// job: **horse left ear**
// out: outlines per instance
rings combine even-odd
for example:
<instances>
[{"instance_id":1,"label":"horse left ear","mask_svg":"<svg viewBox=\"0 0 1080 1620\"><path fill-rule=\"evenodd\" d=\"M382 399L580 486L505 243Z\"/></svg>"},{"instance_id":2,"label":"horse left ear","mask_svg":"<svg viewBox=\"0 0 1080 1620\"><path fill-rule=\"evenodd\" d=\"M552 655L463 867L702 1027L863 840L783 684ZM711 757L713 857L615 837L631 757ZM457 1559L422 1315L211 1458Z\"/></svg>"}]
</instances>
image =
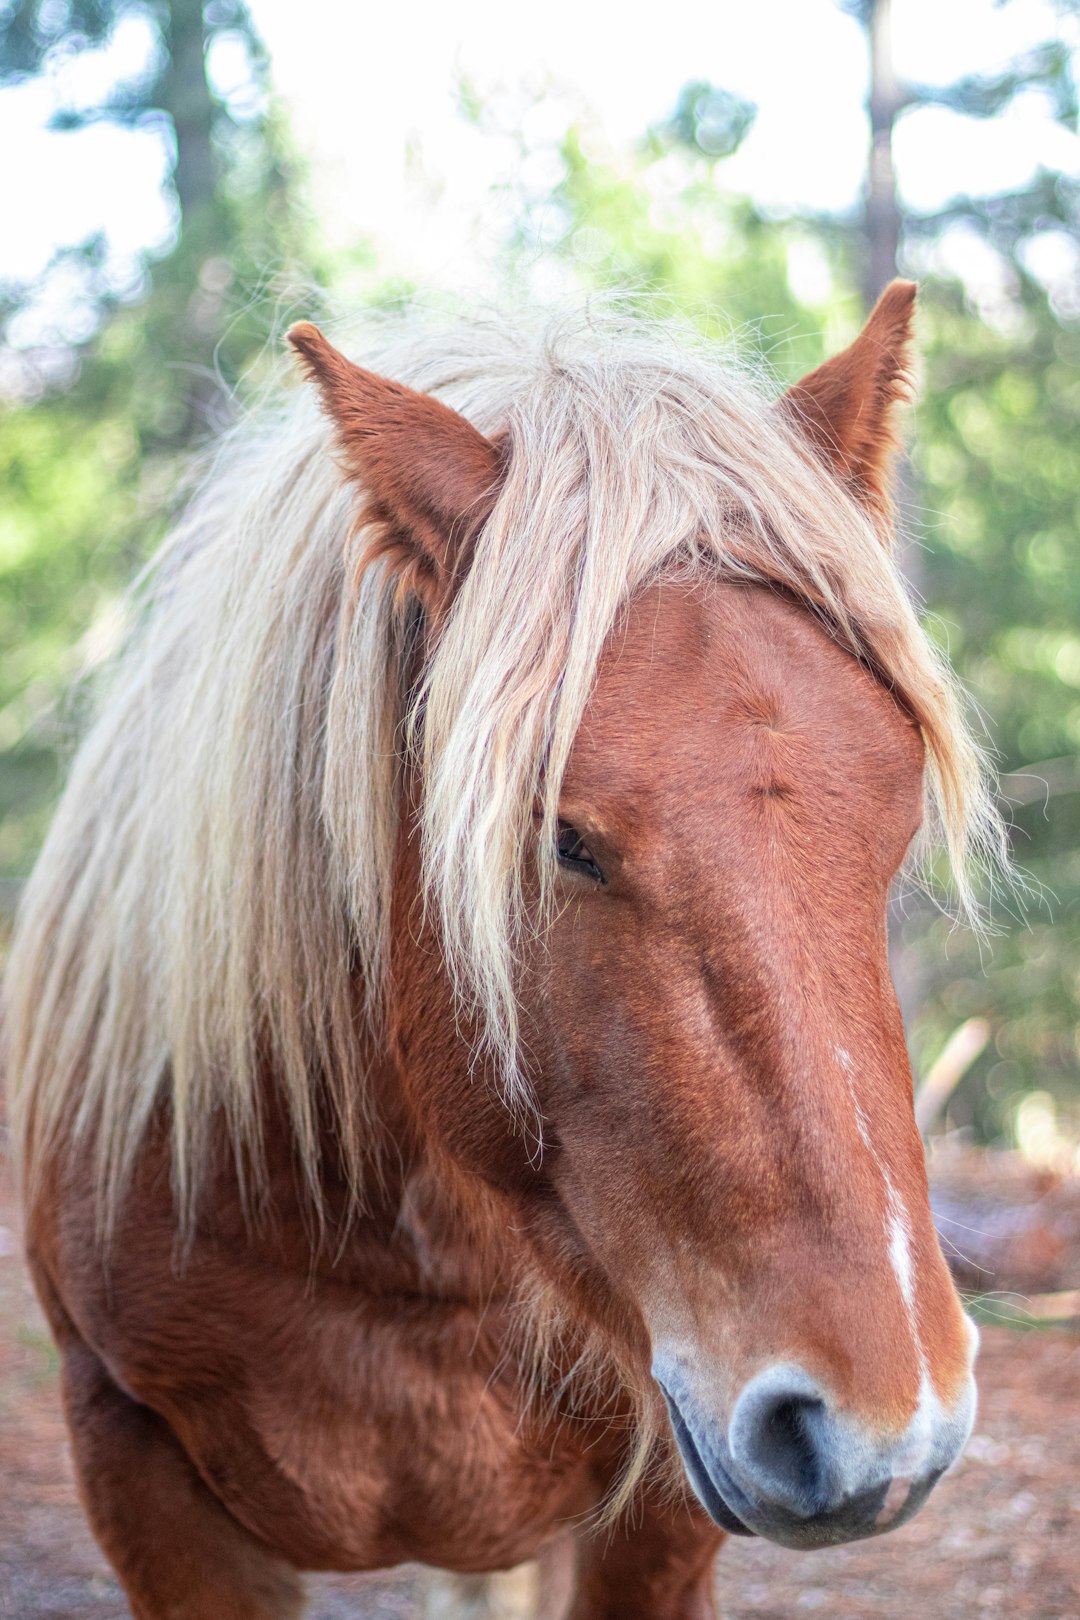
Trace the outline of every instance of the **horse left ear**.
<instances>
[{"instance_id":1,"label":"horse left ear","mask_svg":"<svg viewBox=\"0 0 1080 1620\"><path fill-rule=\"evenodd\" d=\"M366 498L364 516L383 530L369 555L388 556L403 588L413 591L430 612L444 609L467 563L473 540L492 510L504 469L501 448L443 402L357 366L334 348L316 326L303 322L290 330L286 337L318 389L336 435L347 477L359 484Z\"/></svg>"},{"instance_id":2,"label":"horse left ear","mask_svg":"<svg viewBox=\"0 0 1080 1620\"><path fill-rule=\"evenodd\" d=\"M912 398L913 322L917 286L911 282L895 280L884 289L858 338L848 349L830 359L788 390L781 402L818 453L866 507L886 534L891 531L893 518L892 493L892 461L899 444L897 427L898 409Z\"/></svg>"}]
</instances>

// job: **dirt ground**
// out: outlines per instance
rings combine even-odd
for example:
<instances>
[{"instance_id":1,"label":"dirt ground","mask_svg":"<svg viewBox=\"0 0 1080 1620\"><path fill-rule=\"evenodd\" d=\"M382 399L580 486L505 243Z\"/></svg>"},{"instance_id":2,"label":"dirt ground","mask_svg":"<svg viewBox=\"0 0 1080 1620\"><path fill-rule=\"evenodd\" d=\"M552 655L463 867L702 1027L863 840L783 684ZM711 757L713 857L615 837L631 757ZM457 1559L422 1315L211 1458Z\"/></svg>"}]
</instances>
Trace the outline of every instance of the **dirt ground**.
<instances>
[{"instance_id":1,"label":"dirt ground","mask_svg":"<svg viewBox=\"0 0 1080 1620\"><path fill-rule=\"evenodd\" d=\"M969 1616L979 1620L1080 1620L1080 1334L1060 1328L1033 1330L984 1325L979 1371L981 1397L978 1423L965 1457L911 1524L877 1541L808 1554L794 1554L757 1541L731 1542L719 1561L718 1586L725 1620L779 1620L816 1611L839 1620L958 1620ZM78 1503L58 1400L56 1359L21 1261L7 1177L0 1180L0 1617L4 1620L125 1620L130 1611L85 1525ZM419 1620L424 1582L408 1568L383 1578L312 1579L310 1620Z\"/></svg>"}]
</instances>

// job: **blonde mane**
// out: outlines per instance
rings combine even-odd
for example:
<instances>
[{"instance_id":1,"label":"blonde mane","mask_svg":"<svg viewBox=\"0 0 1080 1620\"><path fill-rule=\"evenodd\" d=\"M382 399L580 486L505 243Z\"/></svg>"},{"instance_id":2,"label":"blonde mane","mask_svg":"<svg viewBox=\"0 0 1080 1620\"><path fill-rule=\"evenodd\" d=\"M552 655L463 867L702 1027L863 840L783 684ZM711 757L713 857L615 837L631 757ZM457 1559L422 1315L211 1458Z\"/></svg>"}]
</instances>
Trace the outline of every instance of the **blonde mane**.
<instances>
[{"instance_id":1,"label":"blonde mane","mask_svg":"<svg viewBox=\"0 0 1080 1620\"><path fill-rule=\"evenodd\" d=\"M367 366L443 398L488 434L509 433L509 473L446 624L415 690L406 690L413 625L382 562L357 573L356 494L344 487L312 389L295 388L229 438L135 597L136 622L96 724L83 745L25 898L9 971L8 1068L16 1144L29 1175L63 1142L92 1142L105 1221L115 1210L156 1107L169 1103L178 1210L191 1215L217 1122L223 1120L252 1184L259 1183L262 1074L274 1073L287 1103L299 1160L318 1199L320 1096L358 1196L379 1144L363 1064L379 1034L402 751L414 748L421 770L424 887L464 1009L475 1018L510 1105L528 1110L528 1080L519 1061L513 965L524 930L544 924L525 904L521 870L539 799L552 846L560 782L606 639L635 592L664 572L775 581L798 595L908 703L926 735L931 827L946 846L961 910L973 914L972 869L1005 853L981 761L949 680L867 515L823 469L758 381L663 328L605 316L547 323L461 322L446 330L380 331L345 346Z\"/></svg>"}]
</instances>

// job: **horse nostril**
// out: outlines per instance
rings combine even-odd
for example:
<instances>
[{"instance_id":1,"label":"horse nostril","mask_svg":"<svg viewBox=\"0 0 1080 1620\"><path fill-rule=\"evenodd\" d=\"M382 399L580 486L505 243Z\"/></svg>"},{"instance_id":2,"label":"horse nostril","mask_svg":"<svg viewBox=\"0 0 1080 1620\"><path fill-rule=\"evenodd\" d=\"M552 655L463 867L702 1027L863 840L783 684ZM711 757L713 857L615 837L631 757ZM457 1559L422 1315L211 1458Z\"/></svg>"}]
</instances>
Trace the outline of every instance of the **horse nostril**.
<instances>
[{"instance_id":1,"label":"horse nostril","mask_svg":"<svg viewBox=\"0 0 1080 1620\"><path fill-rule=\"evenodd\" d=\"M818 1497L821 1491L823 1469L820 1451L820 1433L825 1414L824 1402L820 1398L798 1395L781 1397L762 1409L756 1429L748 1434L749 1452L747 1459L763 1477L773 1479L803 1500Z\"/></svg>"},{"instance_id":2,"label":"horse nostril","mask_svg":"<svg viewBox=\"0 0 1080 1620\"><path fill-rule=\"evenodd\" d=\"M780 1505L803 1517L822 1511L831 1495L830 1417L826 1400L812 1379L795 1367L771 1369L750 1382L740 1398L733 1415L730 1438L731 1454L741 1476L761 1500Z\"/></svg>"}]
</instances>

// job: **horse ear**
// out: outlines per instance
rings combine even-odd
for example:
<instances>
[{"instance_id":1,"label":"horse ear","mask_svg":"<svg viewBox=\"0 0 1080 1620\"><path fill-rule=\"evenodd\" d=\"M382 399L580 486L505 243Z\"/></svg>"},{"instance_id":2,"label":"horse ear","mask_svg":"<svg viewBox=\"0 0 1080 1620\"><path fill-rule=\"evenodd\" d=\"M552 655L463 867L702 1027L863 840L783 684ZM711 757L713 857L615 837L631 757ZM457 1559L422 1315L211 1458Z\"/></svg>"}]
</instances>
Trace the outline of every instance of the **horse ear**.
<instances>
[{"instance_id":1,"label":"horse ear","mask_svg":"<svg viewBox=\"0 0 1080 1620\"><path fill-rule=\"evenodd\" d=\"M318 391L334 429L347 477L360 485L366 498L364 516L381 527L382 533L369 555L388 556L396 566L402 587L413 591L430 611L445 607L467 562L473 540L492 510L503 472L503 455L499 445L484 436L465 418L435 398L361 368L337 351L314 324L300 323L286 337Z\"/></svg>"},{"instance_id":2,"label":"horse ear","mask_svg":"<svg viewBox=\"0 0 1080 1620\"><path fill-rule=\"evenodd\" d=\"M869 510L886 534L892 529L892 461L898 446L897 420L900 406L910 400L913 386L911 372L916 285L896 279L884 289L858 338L850 347L806 376L782 397L782 403L819 454Z\"/></svg>"}]
</instances>

